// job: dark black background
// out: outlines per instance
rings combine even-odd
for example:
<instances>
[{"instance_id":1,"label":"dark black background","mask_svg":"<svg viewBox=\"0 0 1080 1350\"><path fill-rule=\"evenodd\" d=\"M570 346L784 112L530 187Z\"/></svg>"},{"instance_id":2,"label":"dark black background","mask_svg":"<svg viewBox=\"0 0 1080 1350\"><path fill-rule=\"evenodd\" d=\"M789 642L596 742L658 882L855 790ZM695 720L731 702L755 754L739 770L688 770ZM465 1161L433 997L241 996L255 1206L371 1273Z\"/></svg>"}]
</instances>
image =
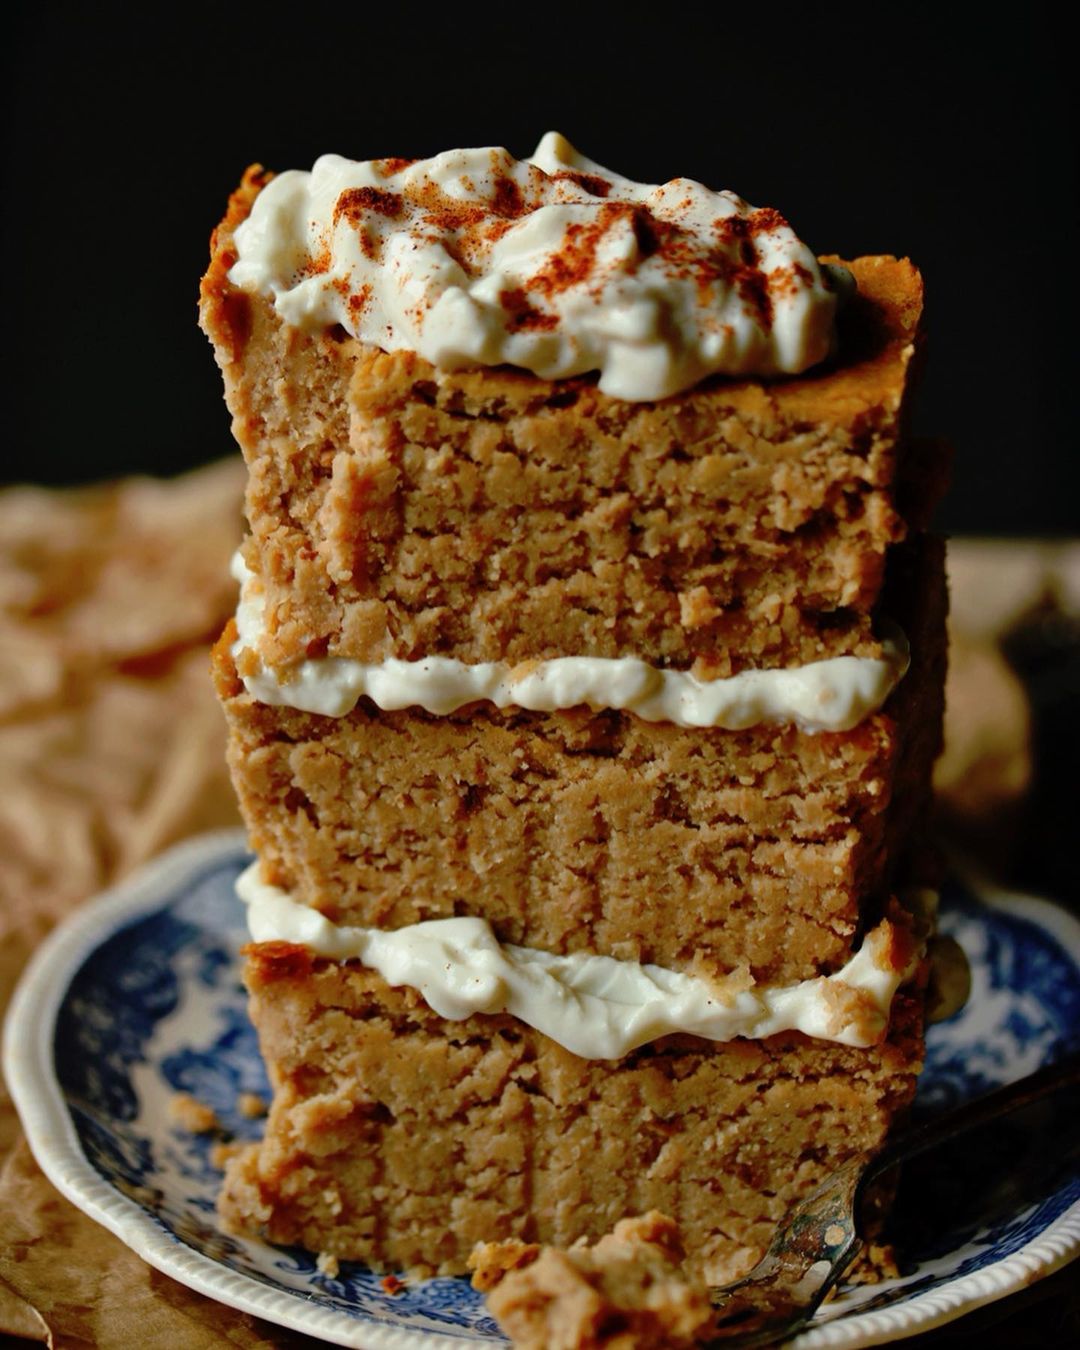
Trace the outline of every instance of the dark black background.
<instances>
[{"instance_id":1,"label":"dark black background","mask_svg":"<svg viewBox=\"0 0 1080 1350\"><path fill-rule=\"evenodd\" d=\"M8 379L2 479L71 483L138 470L167 474L230 452L228 423L208 345L195 326L195 299L209 232L246 163L303 168L329 149L355 157L428 154L457 145L501 143L524 155L549 126L562 130L591 158L652 182L681 173L781 209L815 249L840 253L906 252L924 269L929 293L930 359L918 406L917 429L945 434L957 444L955 483L941 522L955 531L1019 534L1077 530L1076 340L1078 310L1074 127L1068 91L1074 52L1041 5L1011 6L1008 22L974 7L800 9L779 4L449 5L437 11L383 1L380 5L259 7L27 6L19 10L5 49L4 369Z\"/></svg>"}]
</instances>

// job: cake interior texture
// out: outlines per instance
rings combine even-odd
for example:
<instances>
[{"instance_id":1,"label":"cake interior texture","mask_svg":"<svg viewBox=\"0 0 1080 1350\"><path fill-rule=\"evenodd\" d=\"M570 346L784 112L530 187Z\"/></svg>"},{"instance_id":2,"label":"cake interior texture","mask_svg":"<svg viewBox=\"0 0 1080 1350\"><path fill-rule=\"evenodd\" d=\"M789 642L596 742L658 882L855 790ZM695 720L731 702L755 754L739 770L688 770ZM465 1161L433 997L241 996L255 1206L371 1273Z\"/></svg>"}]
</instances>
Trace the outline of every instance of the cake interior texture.
<instances>
[{"instance_id":1,"label":"cake interior texture","mask_svg":"<svg viewBox=\"0 0 1080 1350\"><path fill-rule=\"evenodd\" d=\"M836 974L883 915L907 933L899 895L933 880L925 836L932 764L940 746L945 656L944 548L924 530L946 475L943 448L908 436L910 392L920 353L922 282L910 263L880 256L847 263L855 291L839 317L835 355L805 373L777 379L714 376L668 398L634 403L602 393L594 376L548 379L504 366L443 370L411 351L383 351L334 324L306 330L285 321L269 295L233 284L237 233L271 178L250 170L215 235L201 306L249 473L244 567L259 587L262 629L248 641L231 624L214 651L214 676L228 725L231 770L263 880L336 926L391 930L462 915L486 920L498 942L555 954L608 957L765 990ZM914 927L894 958L907 977L874 1044L841 1044L799 1031L723 1042L675 1033L614 1059L582 1058L525 1022L500 1012L441 1017L416 989L293 940L259 940L246 949L245 983L275 1095L263 1138L228 1163L219 1210L229 1228L390 1270L462 1275L475 1244L515 1238L560 1246L598 1238L627 1216L658 1210L678 1224L693 1274L725 1281L750 1268L791 1203L851 1156L879 1145L910 1104L923 1055L924 962ZM571 706L545 711L473 701L447 712L382 707L367 695L334 716L289 705L301 663L501 662L516 672L565 657L629 658L710 681L841 658L880 659L897 624L911 653L904 677L855 725L823 731L791 719L701 727L646 720L627 708ZM250 677L271 671L282 696L261 700Z\"/></svg>"},{"instance_id":2,"label":"cake interior texture","mask_svg":"<svg viewBox=\"0 0 1080 1350\"><path fill-rule=\"evenodd\" d=\"M378 1269L461 1275L476 1242L516 1237L561 1246L608 1232L624 1216L656 1209L673 1218L686 1240L688 1273L720 1282L753 1266L786 1210L839 1162L880 1144L894 1117L910 1103L922 1054L920 998L912 988L895 1000L889 1037L869 1050L833 1045L797 1034L714 1045L695 1037L668 1037L615 1062L582 1059L513 1018L485 1016L448 1024L410 990L393 989L363 967L318 960L296 945L259 944L251 950L245 977L275 1092L264 1141L230 1163L220 1206L226 1222L245 1231L254 1227L270 1239L364 1261Z\"/></svg>"}]
</instances>

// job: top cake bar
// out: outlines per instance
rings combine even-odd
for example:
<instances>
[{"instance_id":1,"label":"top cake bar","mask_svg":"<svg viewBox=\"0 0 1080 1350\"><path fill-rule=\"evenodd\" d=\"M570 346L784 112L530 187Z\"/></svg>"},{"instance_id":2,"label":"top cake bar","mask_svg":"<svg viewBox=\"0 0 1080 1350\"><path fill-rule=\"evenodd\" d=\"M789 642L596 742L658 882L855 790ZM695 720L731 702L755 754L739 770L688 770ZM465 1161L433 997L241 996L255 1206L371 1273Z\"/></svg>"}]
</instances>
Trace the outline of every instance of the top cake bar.
<instances>
[{"instance_id":1,"label":"top cake bar","mask_svg":"<svg viewBox=\"0 0 1080 1350\"><path fill-rule=\"evenodd\" d=\"M311 655L340 655L366 662L443 655L465 661L523 662L568 656L633 657L714 679L750 667L786 666L840 654L878 655L871 613L882 589L886 550L917 526L937 493L938 459L909 450L904 423L922 313L922 281L910 262L876 256L847 263L858 288L840 314L838 355L805 375L781 380L712 379L659 402L636 403L606 396L590 376L551 381L506 367L445 372L410 351L384 352L335 329L309 334L283 322L269 297L231 284L235 232L268 177L254 168L247 175L214 239L211 265L202 285L202 320L223 370L234 430L249 464L247 566L260 578L266 599L260 658L277 669ZM920 519L904 511L907 499L920 502Z\"/></svg>"}]
</instances>

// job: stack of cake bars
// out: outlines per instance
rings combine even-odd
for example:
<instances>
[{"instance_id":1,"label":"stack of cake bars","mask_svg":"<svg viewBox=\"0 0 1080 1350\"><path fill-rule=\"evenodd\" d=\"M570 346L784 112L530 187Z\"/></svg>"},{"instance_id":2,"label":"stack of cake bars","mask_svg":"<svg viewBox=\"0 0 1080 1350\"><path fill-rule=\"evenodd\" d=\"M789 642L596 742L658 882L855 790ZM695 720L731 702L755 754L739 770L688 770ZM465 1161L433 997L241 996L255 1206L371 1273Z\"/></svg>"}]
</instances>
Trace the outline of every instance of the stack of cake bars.
<instances>
[{"instance_id":1,"label":"stack of cake bars","mask_svg":"<svg viewBox=\"0 0 1080 1350\"><path fill-rule=\"evenodd\" d=\"M475 1242L513 1236L561 1245L607 1232L622 1217L658 1208L681 1225L692 1268L720 1280L747 1269L795 1198L855 1153L878 1145L911 1100L922 1058L925 961L901 900L923 880L921 839L941 725L945 652L943 548L923 531L942 478L940 451L907 438L904 415L919 336L922 284L911 264L882 256L849 262L858 289L840 317L838 357L803 376L777 380L714 379L654 404L605 397L590 377L551 382L505 367L445 373L410 352L381 352L337 328L307 334L285 325L269 299L230 284L234 233L266 180L252 170L215 235L202 306L250 473L241 572L259 640L228 630L214 653L217 688L228 720L232 771L263 883L338 925L391 930L453 915L486 919L501 944L644 963L712 982L721 1003L745 991L781 990L839 972L875 929L878 966L900 986L884 1019L852 989L819 1036L795 1030L718 1042L684 1032L645 1042L618 1058L584 1058L507 1012L446 1020L414 989L295 941L256 942L246 949L245 983L275 1093L263 1140L230 1161L220 1207L230 1227L382 1268L460 1274ZM848 657L883 659L901 630L911 661L884 704L841 731L768 719L738 728L687 726L608 706L537 711L480 699L444 712L381 708L366 695L329 713L306 711L296 672L435 656L505 664L517 677L564 656L625 657L711 681Z\"/></svg>"}]
</instances>

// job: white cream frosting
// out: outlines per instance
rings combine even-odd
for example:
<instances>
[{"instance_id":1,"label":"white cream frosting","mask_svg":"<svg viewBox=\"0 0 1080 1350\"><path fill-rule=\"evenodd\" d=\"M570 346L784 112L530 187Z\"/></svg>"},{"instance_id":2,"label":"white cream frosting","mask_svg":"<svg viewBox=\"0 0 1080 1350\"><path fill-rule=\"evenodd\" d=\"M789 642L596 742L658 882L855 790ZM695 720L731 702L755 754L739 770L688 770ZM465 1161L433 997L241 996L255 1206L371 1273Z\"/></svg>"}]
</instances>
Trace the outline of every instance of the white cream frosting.
<instances>
[{"instance_id":1,"label":"white cream frosting","mask_svg":"<svg viewBox=\"0 0 1080 1350\"><path fill-rule=\"evenodd\" d=\"M469 916L427 921L390 931L338 925L261 879L255 862L238 879L235 890L247 907L249 933L255 942L281 941L305 945L318 955L337 961L356 960L378 972L391 986L413 987L439 1016L456 1021L478 1014L506 1013L516 1017L583 1058L618 1059L641 1045L672 1033L688 1033L713 1041L765 1038L788 1030L854 1047L876 1044L886 1028L892 999L921 956L918 948L904 969L892 964L892 928L886 921L867 934L860 949L838 973L782 987L730 985L652 965L581 953L561 955L498 942L487 921Z\"/></svg>"},{"instance_id":2,"label":"white cream frosting","mask_svg":"<svg viewBox=\"0 0 1080 1350\"><path fill-rule=\"evenodd\" d=\"M466 663L439 655L413 661L390 659L371 664L344 657L306 658L280 673L260 663L254 671L244 662L243 682L249 694L259 702L335 717L345 715L365 696L384 711L417 706L440 716L479 700L546 713L581 706L629 711L649 722L663 721L690 728L718 727L736 731L767 722L792 722L809 731L843 731L852 728L883 704L908 667L908 648L898 629L879 658L842 656L786 669L750 670L725 678L703 682L687 672L656 668L637 658L562 657L518 668L502 663ZM258 649L262 634L264 601L261 585L237 553L232 570L241 584L234 655Z\"/></svg>"},{"instance_id":3,"label":"white cream frosting","mask_svg":"<svg viewBox=\"0 0 1080 1350\"><path fill-rule=\"evenodd\" d=\"M508 363L552 380L598 370L600 390L625 400L654 400L686 389L710 374L761 375L801 372L831 352L838 290L849 280L841 268L824 269L777 211L755 209L731 192L716 192L683 177L659 186L635 183L588 160L557 133L547 133L530 160L517 161L503 148L452 150L421 161L385 160L355 162L331 154L318 159L310 172L283 172L262 189L247 220L236 229L231 283L269 296L283 320L298 329L316 332L338 323L354 337L387 350L412 349L443 370Z\"/></svg>"}]
</instances>

